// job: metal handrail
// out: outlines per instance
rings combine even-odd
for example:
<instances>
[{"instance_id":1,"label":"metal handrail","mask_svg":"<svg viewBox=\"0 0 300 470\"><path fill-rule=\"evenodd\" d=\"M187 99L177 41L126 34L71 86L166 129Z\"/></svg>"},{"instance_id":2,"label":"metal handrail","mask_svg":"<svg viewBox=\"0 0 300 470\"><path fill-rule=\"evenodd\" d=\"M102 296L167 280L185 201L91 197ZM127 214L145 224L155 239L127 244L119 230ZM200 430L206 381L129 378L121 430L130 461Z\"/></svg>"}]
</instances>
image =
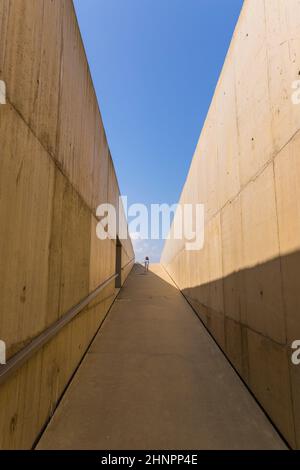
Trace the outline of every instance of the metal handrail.
<instances>
[{"instance_id":1,"label":"metal handrail","mask_svg":"<svg viewBox=\"0 0 300 470\"><path fill-rule=\"evenodd\" d=\"M117 278L120 274L116 274L111 276L102 283L92 292L76 305L74 306L68 311L58 320L53 324L47 328L35 338L26 346L10 358L5 365L0 365L0 384L1 384L33 355L62 329L66 325L86 307L108 284ZM123 269L135 259L131 259L122 269Z\"/></svg>"}]
</instances>

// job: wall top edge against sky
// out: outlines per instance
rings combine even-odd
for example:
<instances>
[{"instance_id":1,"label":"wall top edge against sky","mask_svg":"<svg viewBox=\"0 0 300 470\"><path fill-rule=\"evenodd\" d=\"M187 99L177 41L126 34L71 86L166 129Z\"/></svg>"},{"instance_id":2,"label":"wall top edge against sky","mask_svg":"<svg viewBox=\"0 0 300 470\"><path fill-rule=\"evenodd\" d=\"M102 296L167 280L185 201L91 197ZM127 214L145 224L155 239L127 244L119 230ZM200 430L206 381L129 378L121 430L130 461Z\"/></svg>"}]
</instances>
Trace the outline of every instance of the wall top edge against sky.
<instances>
[{"instance_id":1,"label":"wall top edge against sky","mask_svg":"<svg viewBox=\"0 0 300 470\"><path fill-rule=\"evenodd\" d=\"M178 202L189 168L214 92L244 0L73 0L108 141L122 194L127 195L129 204L174 203ZM139 240L134 242L137 258L142 259L147 253L152 261L159 261L164 240Z\"/></svg>"}]
</instances>

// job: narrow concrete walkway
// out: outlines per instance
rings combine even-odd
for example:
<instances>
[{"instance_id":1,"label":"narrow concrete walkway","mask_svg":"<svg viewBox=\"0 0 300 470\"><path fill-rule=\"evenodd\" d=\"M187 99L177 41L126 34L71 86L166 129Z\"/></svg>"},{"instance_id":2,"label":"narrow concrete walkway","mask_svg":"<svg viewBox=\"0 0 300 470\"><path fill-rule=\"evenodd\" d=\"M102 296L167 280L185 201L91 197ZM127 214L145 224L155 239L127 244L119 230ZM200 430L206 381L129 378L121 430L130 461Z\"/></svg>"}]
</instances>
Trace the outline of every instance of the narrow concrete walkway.
<instances>
[{"instance_id":1,"label":"narrow concrete walkway","mask_svg":"<svg viewBox=\"0 0 300 470\"><path fill-rule=\"evenodd\" d=\"M96 449L100 450L133 449L282 449L286 447L274 429L181 294L160 265L152 266L152 271L145 275L141 266L135 265L101 329L80 367L38 445L37 449Z\"/></svg>"}]
</instances>

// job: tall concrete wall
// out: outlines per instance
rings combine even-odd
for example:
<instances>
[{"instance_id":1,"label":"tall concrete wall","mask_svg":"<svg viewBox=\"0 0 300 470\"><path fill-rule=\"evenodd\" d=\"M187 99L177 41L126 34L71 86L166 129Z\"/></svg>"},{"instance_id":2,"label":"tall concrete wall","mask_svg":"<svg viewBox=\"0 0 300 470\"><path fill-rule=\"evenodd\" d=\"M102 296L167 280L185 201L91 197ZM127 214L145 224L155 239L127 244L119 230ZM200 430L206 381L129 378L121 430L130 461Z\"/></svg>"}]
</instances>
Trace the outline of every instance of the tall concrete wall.
<instances>
[{"instance_id":1,"label":"tall concrete wall","mask_svg":"<svg viewBox=\"0 0 300 470\"><path fill-rule=\"evenodd\" d=\"M100 241L96 236L96 207L103 202L117 203L119 189L73 7L71 0L0 0L0 80L5 81L7 89L7 104L0 107L0 339L6 342L8 359L12 356L115 272L116 240ZM88 307L0 387L0 448L30 448L47 420L114 299L118 291L112 282ZM123 282L132 266L129 262L134 256L130 240L122 240L122 266L127 265L122 274Z\"/></svg>"},{"instance_id":2,"label":"tall concrete wall","mask_svg":"<svg viewBox=\"0 0 300 470\"><path fill-rule=\"evenodd\" d=\"M300 367L291 363L291 343L300 336L300 107L291 103L292 82L300 76L300 3L296 0L246 0L203 128L181 196L180 203L205 203L205 241L203 249L195 252L185 250L184 241L166 241L162 257L162 262L218 343L291 446L300 448Z\"/></svg>"}]
</instances>

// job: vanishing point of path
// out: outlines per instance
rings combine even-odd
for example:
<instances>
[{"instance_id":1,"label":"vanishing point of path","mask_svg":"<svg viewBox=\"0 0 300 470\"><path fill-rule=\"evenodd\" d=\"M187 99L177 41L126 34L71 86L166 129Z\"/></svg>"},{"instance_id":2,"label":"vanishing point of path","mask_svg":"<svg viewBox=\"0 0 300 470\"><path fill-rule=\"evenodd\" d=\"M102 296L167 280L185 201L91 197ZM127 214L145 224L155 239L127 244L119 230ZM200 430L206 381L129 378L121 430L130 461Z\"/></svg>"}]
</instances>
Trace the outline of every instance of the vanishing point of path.
<instances>
[{"instance_id":1,"label":"vanishing point of path","mask_svg":"<svg viewBox=\"0 0 300 470\"><path fill-rule=\"evenodd\" d=\"M121 290L100 330L38 444L37 449L96 449L100 450L133 449L165 449L281 449L286 447L279 436L182 295L160 265L154 265L146 276L141 265L135 265L124 286Z\"/></svg>"}]
</instances>

